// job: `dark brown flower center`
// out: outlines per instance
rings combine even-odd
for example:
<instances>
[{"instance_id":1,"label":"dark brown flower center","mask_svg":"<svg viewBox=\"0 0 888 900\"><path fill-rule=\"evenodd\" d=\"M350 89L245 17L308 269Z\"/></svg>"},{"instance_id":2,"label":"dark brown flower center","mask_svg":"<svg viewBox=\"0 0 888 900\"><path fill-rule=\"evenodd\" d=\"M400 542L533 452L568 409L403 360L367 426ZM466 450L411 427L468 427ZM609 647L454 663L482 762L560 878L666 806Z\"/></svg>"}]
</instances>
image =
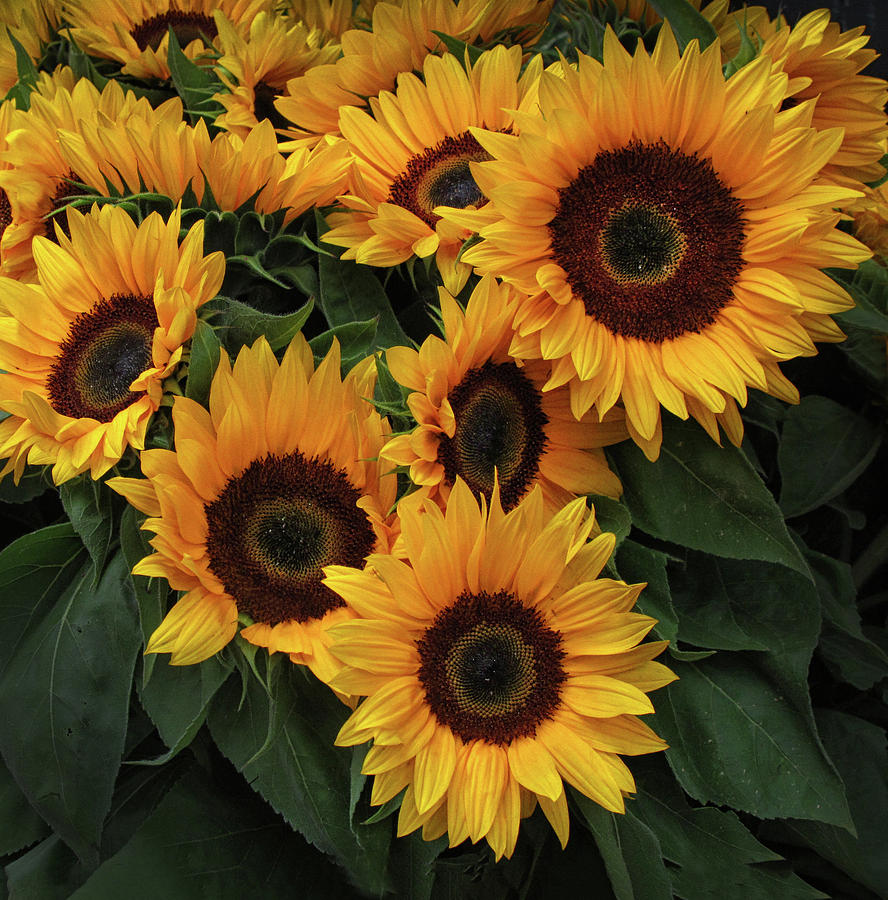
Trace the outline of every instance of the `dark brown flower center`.
<instances>
[{"instance_id":1,"label":"dark brown flower center","mask_svg":"<svg viewBox=\"0 0 888 900\"><path fill-rule=\"evenodd\" d=\"M152 364L152 340L158 321L152 298L116 294L73 320L67 336L60 346L57 359L52 366L46 385L49 403L57 413L75 418L93 418L100 422L109 422L143 394L129 390L131 383Z\"/></svg>"},{"instance_id":2,"label":"dark brown flower center","mask_svg":"<svg viewBox=\"0 0 888 900\"><path fill-rule=\"evenodd\" d=\"M13 218L11 205L7 194L4 189L0 188L0 239L6 229L11 223Z\"/></svg>"},{"instance_id":3,"label":"dark brown flower center","mask_svg":"<svg viewBox=\"0 0 888 900\"><path fill-rule=\"evenodd\" d=\"M617 335L657 343L704 329L733 298L733 289L743 264L744 223L741 203L719 179L709 160L669 148L665 143L633 144L600 154L559 192L559 204L549 227L553 257L566 274L571 290L583 303L587 313Z\"/></svg>"},{"instance_id":4,"label":"dark brown flower center","mask_svg":"<svg viewBox=\"0 0 888 900\"><path fill-rule=\"evenodd\" d=\"M274 102L280 95L276 89L260 80L254 87L254 115L259 122L267 118L275 129L287 129L291 124L275 107Z\"/></svg>"},{"instance_id":5,"label":"dark brown flower center","mask_svg":"<svg viewBox=\"0 0 888 900\"><path fill-rule=\"evenodd\" d=\"M131 36L141 51L148 49L157 50L171 27L180 46L184 49L188 44L197 39L205 39L214 40L217 36L217 29L213 19L203 13L171 10L152 16L142 21L131 30Z\"/></svg>"},{"instance_id":6,"label":"dark brown flower center","mask_svg":"<svg viewBox=\"0 0 888 900\"><path fill-rule=\"evenodd\" d=\"M447 206L461 208L482 203L486 200L471 175L469 163L473 161L484 161L492 159L468 131L454 137L446 137L436 145L414 156L409 160L405 169L392 183L387 201L401 206L418 216L430 226L434 227L439 218L432 211L437 206Z\"/></svg>"},{"instance_id":7,"label":"dark brown flower center","mask_svg":"<svg viewBox=\"0 0 888 900\"><path fill-rule=\"evenodd\" d=\"M539 461L545 447L545 429L548 419L542 410L540 392L515 363L488 363L479 368L470 370L448 396L457 423L453 438L441 435L438 461L443 465L447 483L452 485L458 476L463 478L472 490L490 497L494 484L494 472L498 473L502 504L505 509L512 508L532 485L538 473Z\"/></svg>"},{"instance_id":8,"label":"dark brown flower center","mask_svg":"<svg viewBox=\"0 0 888 900\"><path fill-rule=\"evenodd\" d=\"M541 723L550 718L559 705L561 689L566 677L562 664L564 655L560 633L549 627L537 610L526 607L510 593L502 591L493 594L461 594L453 604L440 612L417 644L420 661L419 679L425 691L428 704L438 720L466 742L477 738L492 744L506 744L518 738L533 736Z\"/></svg>"},{"instance_id":9,"label":"dark brown flower center","mask_svg":"<svg viewBox=\"0 0 888 900\"><path fill-rule=\"evenodd\" d=\"M205 506L208 525L207 550L212 570L240 609L257 622L274 625L287 621L307 622L345 604L335 593L322 584L323 566L337 564L360 568L375 545L375 534L366 516L357 505L360 495L345 473L326 460L309 459L298 451L282 456L270 455L254 461L242 474L231 477L218 497Z\"/></svg>"}]
</instances>

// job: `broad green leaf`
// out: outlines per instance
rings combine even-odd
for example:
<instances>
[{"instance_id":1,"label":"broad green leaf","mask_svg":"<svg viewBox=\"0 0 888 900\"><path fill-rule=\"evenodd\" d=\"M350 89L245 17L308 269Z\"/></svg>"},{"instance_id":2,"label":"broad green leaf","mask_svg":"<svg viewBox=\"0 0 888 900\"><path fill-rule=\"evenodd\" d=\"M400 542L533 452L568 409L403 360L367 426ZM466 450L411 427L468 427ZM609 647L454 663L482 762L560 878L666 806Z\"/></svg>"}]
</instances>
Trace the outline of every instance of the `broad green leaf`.
<instances>
[{"instance_id":1,"label":"broad green leaf","mask_svg":"<svg viewBox=\"0 0 888 900\"><path fill-rule=\"evenodd\" d=\"M806 564L788 532L780 509L742 451L732 446L718 447L696 422L683 423L664 416L662 449L658 460L652 464L635 445L628 441L608 449L624 486L623 501L631 513L633 524L649 535L693 549L728 558L761 560L780 563L809 577Z\"/></svg>"},{"instance_id":2,"label":"broad green leaf","mask_svg":"<svg viewBox=\"0 0 888 900\"><path fill-rule=\"evenodd\" d=\"M793 820L766 828L765 835L781 841L811 848L863 885L882 897L888 882L888 856L885 852L885 836L888 832L888 758L885 730L855 716L835 710L819 710L817 714L817 723L825 745L847 786L849 803L857 834L856 838L843 829L821 823Z\"/></svg>"},{"instance_id":3,"label":"broad green leaf","mask_svg":"<svg viewBox=\"0 0 888 900\"><path fill-rule=\"evenodd\" d=\"M352 322L337 326L318 335L309 341L313 354L318 358L325 356L330 350L334 338L340 342L342 369L347 372L358 362L372 354L375 343L378 320L374 318L364 321Z\"/></svg>"},{"instance_id":4,"label":"broad green leaf","mask_svg":"<svg viewBox=\"0 0 888 900\"><path fill-rule=\"evenodd\" d=\"M658 638L668 640L674 645L678 635L678 620L672 603L666 571L667 556L663 553L648 548L631 540L626 540L620 546L617 552L617 570L621 579L629 583L647 582L647 586L642 592L636 604L636 610L657 619L658 623L654 630Z\"/></svg>"},{"instance_id":5,"label":"broad green leaf","mask_svg":"<svg viewBox=\"0 0 888 900\"><path fill-rule=\"evenodd\" d=\"M185 109L194 118L204 118L211 122L224 108L213 97L218 92L224 90L224 86L218 78L212 67L197 65L185 55L180 46L172 26L168 31L168 45L167 62L174 87L181 98Z\"/></svg>"},{"instance_id":6,"label":"broad green leaf","mask_svg":"<svg viewBox=\"0 0 888 900\"><path fill-rule=\"evenodd\" d=\"M30 94L36 87L39 73L29 53L8 27L4 27L6 38L14 49L16 61L17 80L4 99L14 101L17 108L21 110L28 110L30 106Z\"/></svg>"},{"instance_id":7,"label":"broad green leaf","mask_svg":"<svg viewBox=\"0 0 888 900\"><path fill-rule=\"evenodd\" d=\"M114 494L101 482L93 480L87 473L60 485L59 491L60 498L71 523L89 552L94 565L94 576L97 583L117 537L117 514L121 507L118 495Z\"/></svg>"},{"instance_id":8,"label":"broad green leaf","mask_svg":"<svg viewBox=\"0 0 888 900\"><path fill-rule=\"evenodd\" d=\"M52 484L49 467L27 466L18 484L16 484L11 476L5 477L0 483L0 501L7 503L25 503L43 494Z\"/></svg>"},{"instance_id":9,"label":"broad green leaf","mask_svg":"<svg viewBox=\"0 0 888 900\"><path fill-rule=\"evenodd\" d=\"M88 874L71 849L56 835L52 834L5 867L5 871L10 900L69 900L74 890L83 883Z\"/></svg>"},{"instance_id":10,"label":"broad green leaf","mask_svg":"<svg viewBox=\"0 0 888 900\"><path fill-rule=\"evenodd\" d=\"M243 302L230 298L217 297L212 303L218 314L216 329L220 338L228 351L235 355L241 346L251 346L259 336L265 336L274 351L285 348L302 328L311 313L312 301L308 301L298 311L284 315L263 312Z\"/></svg>"},{"instance_id":11,"label":"broad green leaf","mask_svg":"<svg viewBox=\"0 0 888 900\"><path fill-rule=\"evenodd\" d=\"M572 796L587 826L593 835L608 874L616 900L670 900L673 896L669 875L663 860L659 842L655 834L642 822L630 814L618 815L610 812L574 790Z\"/></svg>"},{"instance_id":12,"label":"broad green leaf","mask_svg":"<svg viewBox=\"0 0 888 900\"><path fill-rule=\"evenodd\" d=\"M16 853L46 837L50 831L49 827L33 809L13 778L9 770L0 758L0 857Z\"/></svg>"},{"instance_id":13,"label":"broad green leaf","mask_svg":"<svg viewBox=\"0 0 888 900\"><path fill-rule=\"evenodd\" d=\"M417 900L430 900L434 882L434 865L437 857L447 846L446 836L433 841L423 840L421 830L416 830L393 843L390 859L390 864L395 896Z\"/></svg>"},{"instance_id":14,"label":"broad green leaf","mask_svg":"<svg viewBox=\"0 0 888 900\"><path fill-rule=\"evenodd\" d=\"M11 549L16 559L14 590L5 595L0 614L0 633L10 619L19 635L0 675L0 749L14 777L31 804L87 866L96 865L103 821L107 813L124 746L133 668L140 641L135 608L126 566L120 553L113 557L94 588L90 562L71 572L71 533L66 527L57 533L55 559L47 554L47 545L31 545L29 554L21 553L23 538L2 554L4 564ZM56 578L47 586L47 570L53 570ZM11 573L7 565L0 565L4 577Z\"/></svg>"},{"instance_id":15,"label":"broad green leaf","mask_svg":"<svg viewBox=\"0 0 888 900\"><path fill-rule=\"evenodd\" d=\"M757 841L733 812L709 808L691 808L672 780L657 766L641 765L647 776L642 779L638 795L627 803L628 814L636 817L656 835L664 858L673 864L667 868L676 895L687 900L720 900L737 897L746 900L798 900L826 897L798 878L780 856Z\"/></svg>"},{"instance_id":16,"label":"broad green leaf","mask_svg":"<svg viewBox=\"0 0 888 900\"><path fill-rule=\"evenodd\" d=\"M867 690L888 675L888 654L864 634L856 601L857 595L850 566L839 560L806 549L806 556L815 578L815 583L820 599L823 618L823 629L817 651L830 669L841 679L861 690Z\"/></svg>"},{"instance_id":17,"label":"broad green leaf","mask_svg":"<svg viewBox=\"0 0 888 900\"><path fill-rule=\"evenodd\" d=\"M695 663L674 661L669 664L680 679L653 696L656 713L652 726L670 744L666 756L682 787L698 801L727 805L763 818L791 816L829 822L846 828L851 825L842 784L819 739L812 714L807 682L808 667L820 630L819 602L812 584L785 568L761 563L733 561L691 554L681 587L673 577L673 600L683 638L709 646L733 642L737 628L769 649L720 653ZM709 603L715 608L710 615L705 608Z\"/></svg>"},{"instance_id":18,"label":"broad green leaf","mask_svg":"<svg viewBox=\"0 0 888 900\"><path fill-rule=\"evenodd\" d=\"M337 869L322 855L313 851L244 786L242 793L223 791L196 768L191 771L162 798L156 809L121 850L104 862L79 890L71 895L72 900L106 900L115 896L131 900L193 900L197 897L232 900L255 897L343 898L352 895Z\"/></svg>"},{"instance_id":19,"label":"broad green leaf","mask_svg":"<svg viewBox=\"0 0 888 900\"><path fill-rule=\"evenodd\" d=\"M693 40L698 39L701 51L718 38L716 32L710 22L686 0L648 0L650 5L661 17L669 22L678 42L680 49L684 49L687 44Z\"/></svg>"},{"instance_id":20,"label":"broad green leaf","mask_svg":"<svg viewBox=\"0 0 888 900\"><path fill-rule=\"evenodd\" d=\"M602 531L615 533L616 539L616 548L618 548L631 531L632 522L629 510L622 503L602 495L589 495L595 514L596 523Z\"/></svg>"},{"instance_id":21,"label":"broad green leaf","mask_svg":"<svg viewBox=\"0 0 888 900\"><path fill-rule=\"evenodd\" d=\"M199 318L192 338L185 391L185 396L199 403L206 404L208 398L213 375L219 363L222 350L221 342L214 327L205 320Z\"/></svg>"},{"instance_id":22,"label":"broad green leaf","mask_svg":"<svg viewBox=\"0 0 888 900\"><path fill-rule=\"evenodd\" d=\"M801 515L824 504L850 486L862 473L874 458L882 439L882 432L861 416L825 397L808 395L796 406L787 411L777 457L782 481L780 505L787 518Z\"/></svg>"},{"instance_id":23,"label":"broad green leaf","mask_svg":"<svg viewBox=\"0 0 888 900\"><path fill-rule=\"evenodd\" d=\"M211 657L199 664L184 666L173 666L168 663L168 657L165 653L154 666L150 682L141 686L140 697L143 707L156 726L161 737L169 749L168 753L156 759L144 762L154 764L165 763L191 742L206 718L211 700L231 673L231 666L218 655Z\"/></svg>"},{"instance_id":24,"label":"broad green leaf","mask_svg":"<svg viewBox=\"0 0 888 900\"><path fill-rule=\"evenodd\" d=\"M390 837L389 824L351 826L349 780L351 751L334 747L334 739L348 712L330 691L307 677L299 667L287 666L276 681L273 704L257 679L248 679L244 699L234 679L228 681L214 698L208 721L214 741L252 786L292 827L323 852L331 854L349 873L351 879L367 893L381 893L385 884L385 861Z\"/></svg>"},{"instance_id":25,"label":"broad green leaf","mask_svg":"<svg viewBox=\"0 0 888 900\"><path fill-rule=\"evenodd\" d=\"M334 255L322 254L318 256L320 285L319 306L331 328L354 322L365 322L370 319L377 319L375 348L384 348L397 345L410 346L411 342L401 327L383 287L372 268L360 265L352 261L338 259L342 249L322 243L322 235L329 229L319 211L316 215L320 245Z\"/></svg>"}]
</instances>

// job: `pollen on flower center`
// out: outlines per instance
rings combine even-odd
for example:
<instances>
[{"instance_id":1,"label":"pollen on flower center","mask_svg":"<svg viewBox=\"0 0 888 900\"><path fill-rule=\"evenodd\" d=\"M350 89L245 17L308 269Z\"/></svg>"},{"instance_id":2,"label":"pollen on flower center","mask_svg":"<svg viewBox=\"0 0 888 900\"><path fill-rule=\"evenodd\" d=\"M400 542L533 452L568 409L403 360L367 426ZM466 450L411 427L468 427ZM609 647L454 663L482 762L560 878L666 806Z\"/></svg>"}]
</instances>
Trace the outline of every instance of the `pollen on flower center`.
<instances>
[{"instance_id":1,"label":"pollen on flower center","mask_svg":"<svg viewBox=\"0 0 888 900\"><path fill-rule=\"evenodd\" d=\"M470 370L451 392L449 398L456 424L454 437L441 436L438 461L443 465L446 481L452 485L461 476L473 491L490 496L493 489L495 471L498 476L503 509L512 508L532 484L538 473L539 461L545 447L545 427L549 420L542 411L540 393L515 363L494 364L489 362L480 368Z\"/></svg>"},{"instance_id":2,"label":"pollen on flower center","mask_svg":"<svg viewBox=\"0 0 888 900\"><path fill-rule=\"evenodd\" d=\"M387 201L400 205L412 212L433 228L439 218L432 211L437 206L448 206L462 208L483 203L485 198L472 177L469 165L470 161L485 161L491 158L468 131L455 137L447 136L436 145L414 156L409 160L405 169L392 183Z\"/></svg>"},{"instance_id":3,"label":"pollen on flower center","mask_svg":"<svg viewBox=\"0 0 888 900\"><path fill-rule=\"evenodd\" d=\"M306 622L344 604L342 600L322 583L324 565L337 564L361 568L376 539L367 517L357 505L360 495L345 473L326 460L306 457L297 451L283 456L271 455L253 461L243 473L231 477L217 498L205 506L208 526L207 549L211 568L239 609L257 621L271 626L286 621Z\"/></svg>"},{"instance_id":4,"label":"pollen on flower center","mask_svg":"<svg viewBox=\"0 0 888 900\"><path fill-rule=\"evenodd\" d=\"M153 299L126 295L116 295L75 318L64 341L60 344L58 357L51 369L46 385L48 399L55 412L74 418L91 418L107 423L142 395L130 390L131 383L152 364L152 340L158 322Z\"/></svg>"},{"instance_id":5,"label":"pollen on flower center","mask_svg":"<svg viewBox=\"0 0 888 900\"><path fill-rule=\"evenodd\" d=\"M142 21L131 30L131 36L141 51L148 49L157 50L163 38L167 35L169 28L173 30L179 45L183 48L193 41L205 37L213 41L217 36L217 30L214 20L210 17L201 13L171 10L150 17Z\"/></svg>"},{"instance_id":6,"label":"pollen on flower center","mask_svg":"<svg viewBox=\"0 0 888 900\"><path fill-rule=\"evenodd\" d=\"M560 692L566 676L561 662L564 656L560 634L547 625L538 611L524 606L512 593L501 591L494 594L463 592L453 604L440 612L417 644L420 660L419 679L425 691L427 701L438 720L465 741L479 739L494 744L505 744L520 737L532 736L540 724L551 716L560 703Z\"/></svg>"},{"instance_id":7,"label":"pollen on flower center","mask_svg":"<svg viewBox=\"0 0 888 900\"><path fill-rule=\"evenodd\" d=\"M12 208L7 194L4 189L0 188L0 238L12 221Z\"/></svg>"},{"instance_id":8,"label":"pollen on flower center","mask_svg":"<svg viewBox=\"0 0 888 900\"><path fill-rule=\"evenodd\" d=\"M583 303L587 313L617 335L658 343L706 328L733 298L733 289L743 265L742 251L745 234L741 203L721 181L708 160L670 148L665 143L645 144L634 142L625 147L600 153L591 163L580 170L570 184L559 190L559 203L548 227L554 261L563 269L573 293Z\"/></svg>"}]
</instances>

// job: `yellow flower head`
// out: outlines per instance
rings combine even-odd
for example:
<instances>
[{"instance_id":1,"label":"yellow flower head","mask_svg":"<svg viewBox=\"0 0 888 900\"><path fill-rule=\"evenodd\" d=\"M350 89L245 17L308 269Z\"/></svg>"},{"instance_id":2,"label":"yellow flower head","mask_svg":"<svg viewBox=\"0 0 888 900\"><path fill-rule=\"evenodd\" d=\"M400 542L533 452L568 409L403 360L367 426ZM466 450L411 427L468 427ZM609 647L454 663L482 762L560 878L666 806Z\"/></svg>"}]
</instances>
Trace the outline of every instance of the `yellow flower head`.
<instances>
[{"instance_id":1,"label":"yellow flower head","mask_svg":"<svg viewBox=\"0 0 888 900\"><path fill-rule=\"evenodd\" d=\"M330 566L325 583L342 596L358 617L333 629L333 652L346 666L331 682L336 690L366 697L341 730L336 743L349 746L373 740L361 771L375 777L371 803L383 804L405 788L397 830L400 836L421 827L426 840L448 833L450 844L486 839L498 858L513 853L521 819L539 803L564 845L569 826L565 782L612 812L624 812L624 797L635 790L633 778L620 757L662 750L665 745L637 716L654 711L645 693L673 681L673 672L653 660L666 642L639 643L656 621L631 610L643 586L597 577L614 548L614 535L605 532L587 543L595 519L580 497L552 517L545 517L541 492L536 488L509 513L504 513L495 490L489 506L458 479L443 511L430 501L408 498L399 505L406 559L371 555L366 570Z\"/></svg>"},{"instance_id":2,"label":"yellow flower head","mask_svg":"<svg viewBox=\"0 0 888 900\"><path fill-rule=\"evenodd\" d=\"M589 413L578 423L571 413L568 387L561 385L548 390L549 365L538 359L520 365L507 353L516 335L511 324L518 304L515 290L486 275L474 290L464 311L445 289L439 290L445 337L429 336L418 352L402 346L387 350L387 362L396 381L412 391L407 402L418 424L415 429L392 439L381 451L382 457L396 464L409 466L411 480L428 496L446 499L459 476L474 490L490 497L497 476L502 504L509 510L537 483L541 487L547 511L554 513L577 495L593 493L616 497L622 492L620 482L609 469L602 448L628 437L621 410L612 409L603 422Z\"/></svg>"},{"instance_id":3,"label":"yellow flower head","mask_svg":"<svg viewBox=\"0 0 888 900\"><path fill-rule=\"evenodd\" d=\"M342 257L365 264L393 267L414 255L425 257L434 254L446 288L456 294L464 285L472 269L456 258L470 231L442 220L436 208L477 206L486 200L471 176L470 163L491 158L469 131L474 125L497 131L512 131L514 109L532 106L541 65L537 57L521 75L521 47L498 47L484 52L468 70L452 55L426 57L421 80L411 72L399 76L396 94L384 93L370 100L371 115L353 106L342 107L340 127L356 163L354 190L341 199L348 211L329 215L332 227L323 240L347 248Z\"/></svg>"},{"instance_id":4,"label":"yellow flower head","mask_svg":"<svg viewBox=\"0 0 888 900\"><path fill-rule=\"evenodd\" d=\"M737 404L745 405L748 385L793 402L798 394L778 370L778 361L815 353L814 340L841 340L843 336L828 314L848 309L852 299L819 268L853 267L869 255L862 245L837 229L833 207L857 195L847 188L822 184L817 177L843 140L841 129L819 130L810 127L810 104L778 112L787 76L773 73L770 57L762 56L725 81L717 42L701 54L695 41L680 55L671 30L664 26L652 55L641 46L630 56L608 31L603 64L582 55L576 68L542 75L539 91L542 116L520 115L517 136L472 130L494 161L470 164L474 179L490 202L479 211L441 209L443 219L477 230L483 239L461 256L481 273L495 273L527 294L514 323L520 335L512 353L551 360L556 382L571 382L573 411L579 417L594 404L602 414L622 398L631 436L653 459L661 441L661 405L681 418L696 417L717 441L719 424L735 444L743 437Z\"/></svg>"},{"instance_id":5,"label":"yellow flower head","mask_svg":"<svg viewBox=\"0 0 888 900\"><path fill-rule=\"evenodd\" d=\"M364 398L372 395L375 377L374 359L366 360L341 379L339 347L336 343L316 369L309 344L298 334L279 365L265 339L240 351L233 368L224 353L212 382L208 410L182 396L174 402L175 450L147 450L140 455L146 479L114 478L108 484L149 516L144 527L156 535L151 542L156 552L136 565L134 573L166 579L174 589L186 592L151 637L146 652L170 652L172 665L201 662L234 638L239 614L254 620L240 635L255 644L286 653L327 681L339 666L328 652L328 627L354 615L322 582L322 565L339 564L360 567L368 554L389 552L396 481L375 458L389 434L388 425Z\"/></svg>"},{"instance_id":6,"label":"yellow flower head","mask_svg":"<svg viewBox=\"0 0 888 900\"><path fill-rule=\"evenodd\" d=\"M12 472L18 480L26 464L53 465L52 476L57 485L87 470L98 479L121 458L127 447L142 448L148 421L161 404L164 379L174 373L195 327L197 309L217 294L224 276L224 254L203 255L203 222L194 225L179 245L180 217L177 211L166 223L155 212L138 227L123 210L108 205L83 216L74 209L69 216L70 239L59 231L57 244L40 236L33 241L38 283L29 285L6 277L0 278L0 371L0 407L10 415L0 423L0 458L8 460L0 476Z\"/></svg>"}]
</instances>

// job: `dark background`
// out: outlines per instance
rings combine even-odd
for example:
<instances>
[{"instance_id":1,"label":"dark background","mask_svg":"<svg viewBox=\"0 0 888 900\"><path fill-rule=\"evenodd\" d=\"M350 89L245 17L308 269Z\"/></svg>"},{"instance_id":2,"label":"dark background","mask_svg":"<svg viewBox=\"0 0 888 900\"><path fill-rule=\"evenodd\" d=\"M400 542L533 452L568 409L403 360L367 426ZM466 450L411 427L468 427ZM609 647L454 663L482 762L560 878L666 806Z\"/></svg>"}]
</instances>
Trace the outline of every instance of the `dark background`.
<instances>
[{"instance_id":1,"label":"dark background","mask_svg":"<svg viewBox=\"0 0 888 900\"><path fill-rule=\"evenodd\" d=\"M862 73L888 79L888 0L834 0L830 2L811 0L785 0L785 2L768 2L764 4L772 13L782 11L791 26L806 13L816 9L827 8L831 10L832 18L841 25L843 31L862 25L866 27L866 32L870 37L869 45L882 55ZM751 6L757 0L749 0Z\"/></svg>"}]
</instances>

